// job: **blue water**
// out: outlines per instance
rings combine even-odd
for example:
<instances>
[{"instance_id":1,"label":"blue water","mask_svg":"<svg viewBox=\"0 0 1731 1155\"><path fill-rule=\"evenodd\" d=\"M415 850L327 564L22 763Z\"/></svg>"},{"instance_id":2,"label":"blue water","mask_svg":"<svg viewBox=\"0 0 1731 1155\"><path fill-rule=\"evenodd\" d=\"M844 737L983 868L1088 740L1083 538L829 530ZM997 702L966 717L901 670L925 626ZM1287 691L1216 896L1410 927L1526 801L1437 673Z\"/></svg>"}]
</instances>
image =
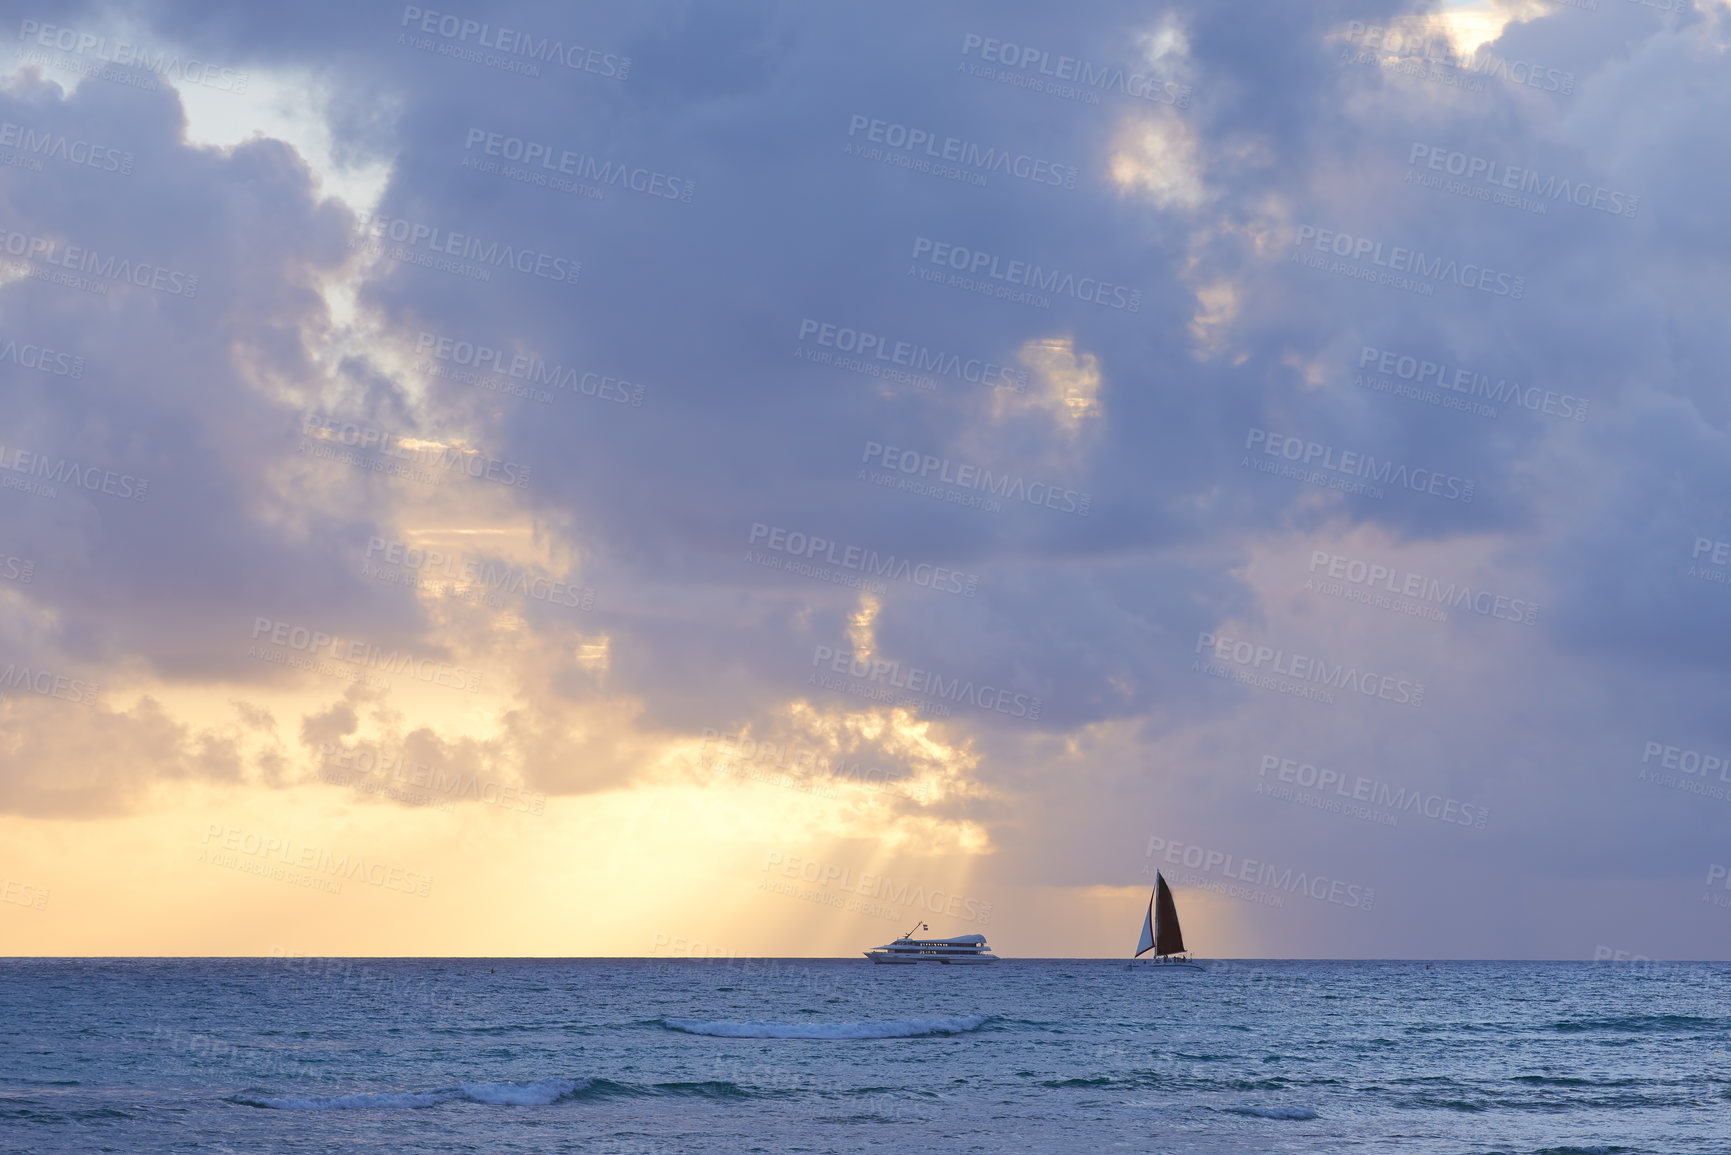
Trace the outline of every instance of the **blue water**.
<instances>
[{"instance_id":1,"label":"blue water","mask_svg":"<svg viewBox=\"0 0 1731 1155\"><path fill-rule=\"evenodd\" d=\"M875 967L865 961L0 960L0 1152L47 1152L938 1152L1126 1150L1188 1152L1731 1152L1731 964L1233 962L1206 972L1127 972L1122 963L1011 960L989 967Z\"/></svg>"}]
</instances>

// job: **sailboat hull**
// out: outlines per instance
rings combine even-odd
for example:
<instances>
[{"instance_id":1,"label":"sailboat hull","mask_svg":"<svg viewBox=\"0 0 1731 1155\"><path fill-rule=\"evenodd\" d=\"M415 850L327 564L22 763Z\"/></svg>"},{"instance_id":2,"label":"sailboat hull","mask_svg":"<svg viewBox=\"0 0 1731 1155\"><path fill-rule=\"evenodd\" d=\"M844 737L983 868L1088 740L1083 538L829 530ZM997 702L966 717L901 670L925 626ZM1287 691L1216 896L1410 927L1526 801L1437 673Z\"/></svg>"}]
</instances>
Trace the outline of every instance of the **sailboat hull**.
<instances>
[{"instance_id":1,"label":"sailboat hull","mask_svg":"<svg viewBox=\"0 0 1731 1155\"><path fill-rule=\"evenodd\" d=\"M1203 964L1187 961L1165 962L1151 962L1133 961L1129 964L1128 969L1145 972L1183 971L1196 973L1205 972L1208 968Z\"/></svg>"}]
</instances>

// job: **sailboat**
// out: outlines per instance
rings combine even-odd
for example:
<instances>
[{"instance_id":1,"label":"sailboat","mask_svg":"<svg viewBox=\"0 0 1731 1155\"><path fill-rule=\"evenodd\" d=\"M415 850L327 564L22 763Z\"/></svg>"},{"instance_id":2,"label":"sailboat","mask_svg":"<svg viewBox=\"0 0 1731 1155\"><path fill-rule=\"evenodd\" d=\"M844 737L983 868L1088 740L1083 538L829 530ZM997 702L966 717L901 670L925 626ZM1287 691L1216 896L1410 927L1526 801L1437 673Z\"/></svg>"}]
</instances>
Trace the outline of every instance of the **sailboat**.
<instances>
[{"instance_id":1,"label":"sailboat","mask_svg":"<svg viewBox=\"0 0 1731 1155\"><path fill-rule=\"evenodd\" d=\"M1129 966L1134 967L1135 961L1152 949L1154 956L1148 965L1168 969L1205 970L1199 963L1191 961L1184 945L1172 894L1162 875L1157 871L1155 885L1144 921L1137 949Z\"/></svg>"}]
</instances>

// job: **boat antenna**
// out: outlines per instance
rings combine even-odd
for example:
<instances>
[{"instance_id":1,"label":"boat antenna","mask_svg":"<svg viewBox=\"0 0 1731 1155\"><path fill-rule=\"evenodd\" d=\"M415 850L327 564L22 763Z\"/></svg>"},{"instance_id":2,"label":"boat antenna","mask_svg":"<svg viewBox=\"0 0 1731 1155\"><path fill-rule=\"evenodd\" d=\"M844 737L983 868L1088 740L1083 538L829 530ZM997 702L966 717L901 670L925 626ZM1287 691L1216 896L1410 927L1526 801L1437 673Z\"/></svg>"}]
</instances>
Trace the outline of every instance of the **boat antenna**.
<instances>
[{"instance_id":1,"label":"boat antenna","mask_svg":"<svg viewBox=\"0 0 1731 1155\"><path fill-rule=\"evenodd\" d=\"M902 936L903 939L910 939L913 935L919 931L929 929L926 923L920 922L911 930Z\"/></svg>"}]
</instances>

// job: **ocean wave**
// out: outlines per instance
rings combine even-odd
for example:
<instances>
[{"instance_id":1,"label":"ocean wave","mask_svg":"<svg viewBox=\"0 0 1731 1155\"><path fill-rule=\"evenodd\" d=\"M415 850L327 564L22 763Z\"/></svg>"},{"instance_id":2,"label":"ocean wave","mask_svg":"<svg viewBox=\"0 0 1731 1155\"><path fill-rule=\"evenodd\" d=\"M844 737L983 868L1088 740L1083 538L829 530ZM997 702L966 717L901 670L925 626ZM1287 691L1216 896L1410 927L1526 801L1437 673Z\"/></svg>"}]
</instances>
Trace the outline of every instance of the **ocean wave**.
<instances>
[{"instance_id":1,"label":"ocean wave","mask_svg":"<svg viewBox=\"0 0 1731 1155\"><path fill-rule=\"evenodd\" d=\"M933 1035L953 1035L978 1029L992 1016L986 1014L944 1018L924 1018L890 1021L822 1023L718 1022L663 1018L660 1022L669 1029L691 1034L731 1038L793 1039L831 1040L899 1038Z\"/></svg>"},{"instance_id":2,"label":"ocean wave","mask_svg":"<svg viewBox=\"0 0 1731 1155\"><path fill-rule=\"evenodd\" d=\"M1259 1079L1232 1078L1221 1080L1222 1085L1227 1089L1239 1091L1284 1091L1290 1086L1289 1080L1276 1076Z\"/></svg>"},{"instance_id":3,"label":"ocean wave","mask_svg":"<svg viewBox=\"0 0 1731 1155\"><path fill-rule=\"evenodd\" d=\"M693 1097L726 1100L749 1098L755 1097L753 1093L730 1081L722 1080L713 1080L698 1082L680 1082L655 1084L647 1090L647 1094ZM645 1093L641 1090L627 1085L615 1084L599 1079L595 1086L582 1097L602 1097L607 1093Z\"/></svg>"},{"instance_id":4,"label":"ocean wave","mask_svg":"<svg viewBox=\"0 0 1731 1155\"><path fill-rule=\"evenodd\" d=\"M1552 1023L1551 1030L1564 1033L1595 1031L1630 1032L1675 1032L1725 1028L1726 1019L1687 1015L1659 1014L1600 1018L1567 1019Z\"/></svg>"},{"instance_id":5,"label":"ocean wave","mask_svg":"<svg viewBox=\"0 0 1731 1155\"><path fill-rule=\"evenodd\" d=\"M284 1110L393 1110L429 1108L455 1101L500 1106L544 1106L559 1102L601 1100L615 1098L686 1097L728 1100L753 1098L753 1093L730 1081L675 1082L646 1085L616 1082L601 1078L587 1079L546 1079L525 1083L491 1083L456 1085L424 1090L357 1093L329 1096L273 1096L241 1094L228 1097L228 1102L253 1107Z\"/></svg>"},{"instance_id":6,"label":"ocean wave","mask_svg":"<svg viewBox=\"0 0 1731 1155\"><path fill-rule=\"evenodd\" d=\"M23 1124L64 1125L68 1123L82 1125L119 1120L130 1120L135 1117L131 1112L111 1107L83 1108L51 1108L27 1099L10 1099L0 1106L0 1120Z\"/></svg>"},{"instance_id":7,"label":"ocean wave","mask_svg":"<svg viewBox=\"0 0 1731 1155\"><path fill-rule=\"evenodd\" d=\"M1299 1106L1236 1106L1223 1109L1230 1113L1259 1118L1283 1120L1312 1120L1319 1117L1317 1112L1312 1108Z\"/></svg>"},{"instance_id":8,"label":"ocean wave","mask_svg":"<svg viewBox=\"0 0 1731 1155\"><path fill-rule=\"evenodd\" d=\"M280 1110L410 1109L432 1107L451 1102L471 1102L490 1105L523 1106L543 1106L574 1095L588 1087L592 1081L585 1079L543 1079L528 1083L489 1083L460 1085L417 1091L360 1093L330 1096L273 1096L234 1095L228 1100L241 1105Z\"/></svg>"},{"instance_id":9,"label":"ocean wave","mask_svg":"<svg viewBox=\"0 0 1731 1155\"><path fill-rule=\"evenodd\" d=\"M1510 1081L1535 1086L1570 1088L1612 1088L1616 1089L1650 1085L1650 1080L1627 1077L1608 1079L1581 1077L1539 1075L1511 1076Z\"/></svg>"}]
</instances>

